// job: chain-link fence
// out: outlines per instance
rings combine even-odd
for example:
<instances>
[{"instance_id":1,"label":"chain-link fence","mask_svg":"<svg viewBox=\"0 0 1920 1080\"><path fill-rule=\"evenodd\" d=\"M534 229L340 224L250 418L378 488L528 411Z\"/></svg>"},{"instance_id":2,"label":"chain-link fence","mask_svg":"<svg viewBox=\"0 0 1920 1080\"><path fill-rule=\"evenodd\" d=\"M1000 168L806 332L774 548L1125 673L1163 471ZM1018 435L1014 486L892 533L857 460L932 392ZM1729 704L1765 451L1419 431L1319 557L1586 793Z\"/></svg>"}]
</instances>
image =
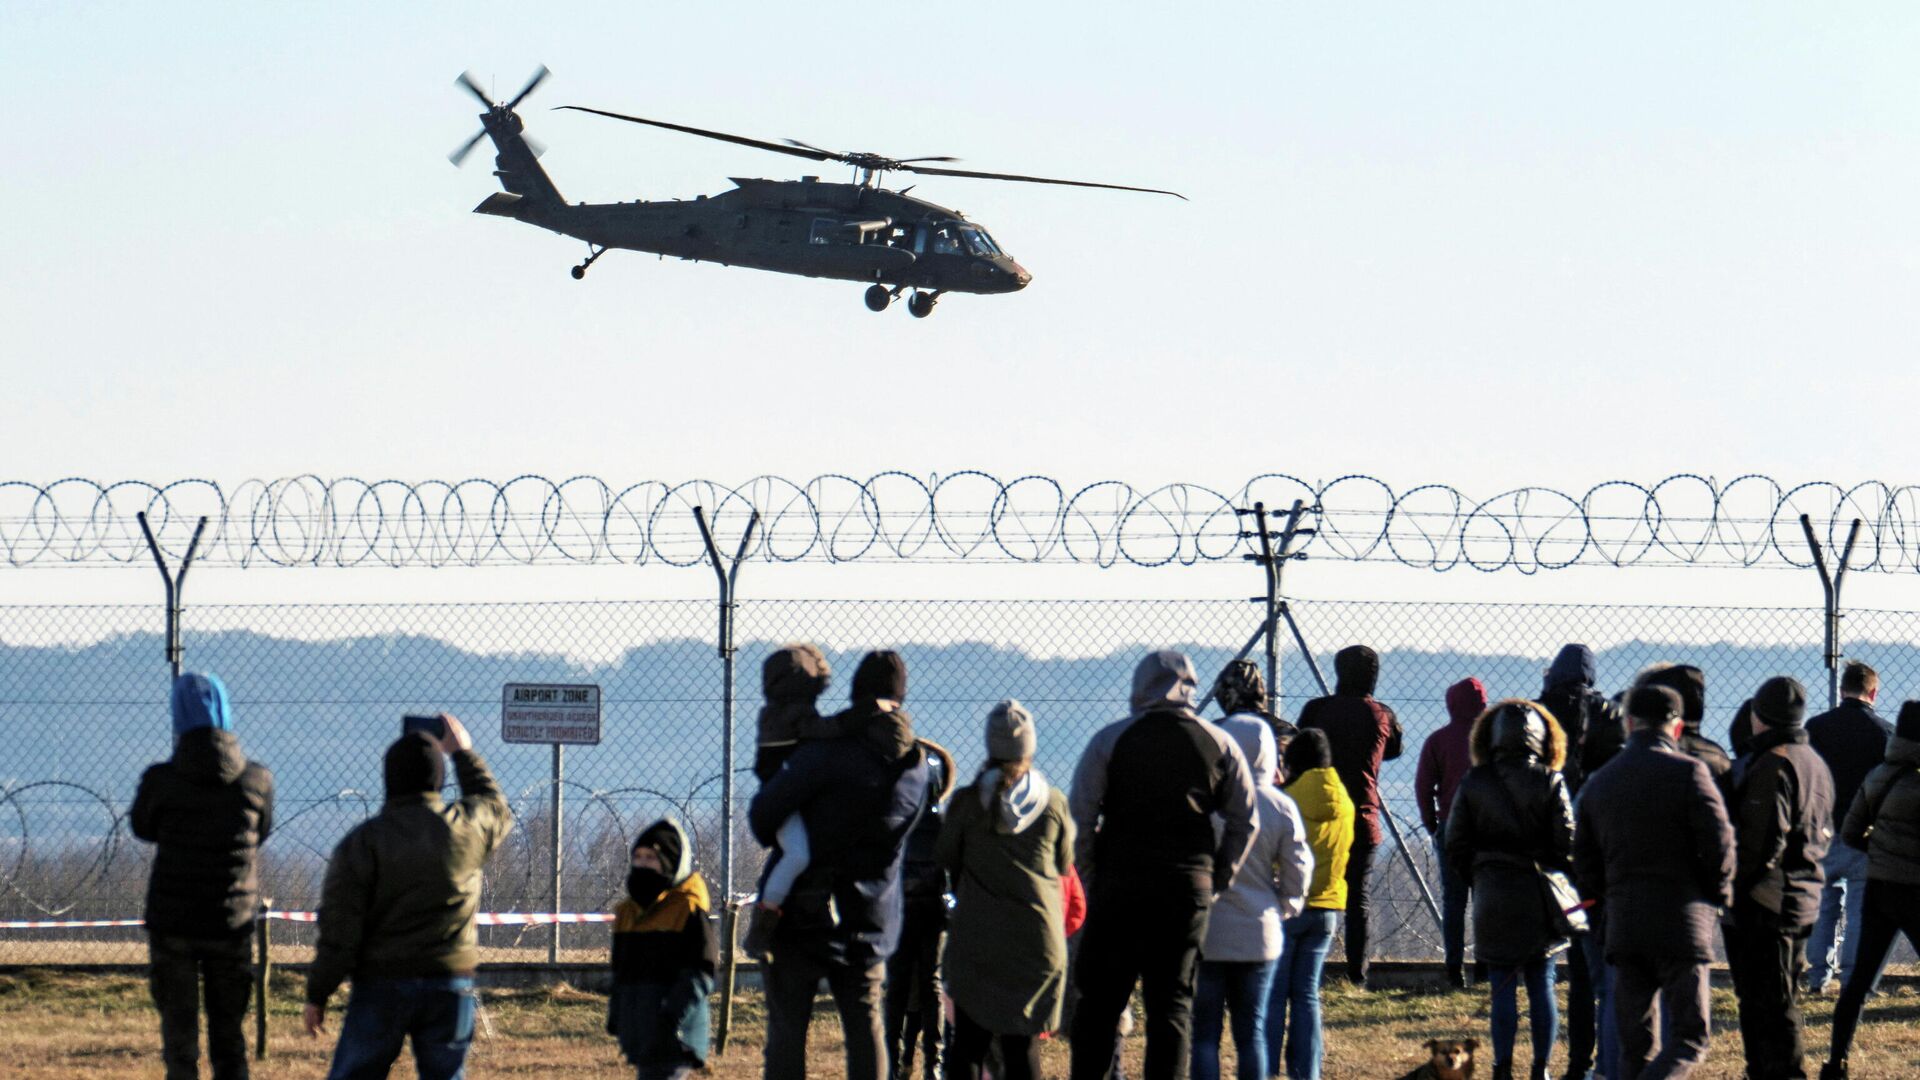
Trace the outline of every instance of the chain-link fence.
<instances>
[{"instance_id":1,"label":"chain-link fence","mask_svg":"<svg viewBox=\"0 0 1920 1080\"><path fill-rule=\"evenodd\" d=\"M520 826L489 867L483 911L553 911L549 749L500 741L500 688L507 682L594 682L602 688L603 743L567 750L558 910L604 911L622 888L629 838L669 811L690 824L704 870L717 878L722 817L722 682L711 601L525 604L195 606L187 613L187 667L219 672L232 690L237 732L247 752L276 772L278 825L264 852L264 890L279 910L312 910L332 845L381 803L379 761L404 712L446 709L464 717L515 806ZM165 669L158 610L145 606L0 607L0 921L138 918L152 849L128 835L123 815L143 767L169 752ZM1407 731L1406 754L1385 767L1382 787L1408 848L1383 850L1375 935L1383 957L1436 957L1439 935L1413 874L1437 885L1433 858L1413 805L1413 774L1421 741L1445 722L1444 687L1473 674L1497 697L1537 694L1544 665L1564 641L1585 641L1598 652L1602 687L1619 688L1645 663L1684 659L1709 673L1709 734L1723 738L1734 707L1767 675L1794 674L1820 695L1822 614L1818 609L1294 601L1291 612L1324 670L1337 647L1367 641L1383 653L1379 696L1397 710ZM818 641L844 676L865 648L899 647L911 667L909 705L920 733L951 748L965 779L984 757L980 724L991 704L1008 695L1026 701L1040 721L1040 767L1064 784L1089 735L1123 714L1132 666L1144 648L1183 648L1207 677L1248 641L1264 608L1233 601L742 601L737 612L740 684L735 761L750 763L761 657L780 641ZM1920 692L1920 612L1850 611L1847 651L1880 669L1889 699ZM0 929L0 963L137 962L144 957L137 928ZM545 960L549 929L501 926L484 931L488 960ZM751 891L760 856L743 823L754 780L742 768L736 788L734 892ZM1290 713L1320 689L1290 640L1280 656L1283 710ZM561 931L570 958L599 959L606 931L589 925ZM311 945L311 927L285 924L274 933L294 961Z\"/></svg>"}]
</instances>

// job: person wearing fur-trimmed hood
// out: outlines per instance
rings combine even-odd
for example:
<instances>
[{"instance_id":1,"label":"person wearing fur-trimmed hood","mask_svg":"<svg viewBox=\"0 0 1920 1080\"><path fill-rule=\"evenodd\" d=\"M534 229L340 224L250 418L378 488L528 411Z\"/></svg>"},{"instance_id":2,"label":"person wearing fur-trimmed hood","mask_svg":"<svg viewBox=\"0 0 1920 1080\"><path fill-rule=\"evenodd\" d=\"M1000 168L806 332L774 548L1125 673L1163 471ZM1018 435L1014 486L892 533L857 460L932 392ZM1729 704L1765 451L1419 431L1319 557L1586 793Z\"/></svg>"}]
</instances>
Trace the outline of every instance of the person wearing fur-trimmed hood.
<instances>
[{"instance_id":1,"label":"person wearing fur-trimmed hood","mask_svg":"<svg viewBox=\"0 0 1920 1080\"><path fill-rule=\"evenodd\" d=\"M1456 874L1471 885L1476 958L1489 966L1494 1076L1499 1080L1514 1077L1513 1052L1518 1024L1518 991L1524 979L1531 1017L1532 1051L1529 1078L1545 1080L1559 1022L1554 998L1555 956L1570 946L1542 899L1541 872L1570 873L1575 815L1562 772L1567 752L1566 736L1551 713L1532 701L1509 699L1496 703L1475 721L1469 741L1474 766L1462 780L1447 818L1445 853Z\"/></svg>"},{"instance_id":2,"label":"person wearing fur-trimmed hood","mask_svg":"<svg viewBox=\"0 0 1920 1080\"><path fill-rule=\"evenodd\" d=\"M615 905L611 960L614 978L606 1027L641 1080L681 1080L705 1065L709 1043L709 997L713 988L718 948L709 916L711 904L707 883L693 868L693 850L687 834L677 821L667 817L645 828L633 844L625 896Z\"/></svg>"}]
</instances>

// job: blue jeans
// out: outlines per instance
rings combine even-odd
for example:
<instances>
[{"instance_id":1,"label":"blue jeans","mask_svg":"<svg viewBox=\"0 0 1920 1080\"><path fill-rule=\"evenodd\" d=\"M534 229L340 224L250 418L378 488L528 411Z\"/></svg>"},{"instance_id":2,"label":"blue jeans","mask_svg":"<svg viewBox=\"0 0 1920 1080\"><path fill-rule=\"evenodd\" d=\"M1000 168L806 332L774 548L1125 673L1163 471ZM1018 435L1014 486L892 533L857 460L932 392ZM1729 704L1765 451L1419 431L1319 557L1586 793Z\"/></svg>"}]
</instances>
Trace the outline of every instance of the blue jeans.
<instances>
[{"instance_id":1,"label":"blue jeans","mask_svg":"<svg viewBox=\"0 0 1920 1080\"><path fill-rule=\"evenodd\" d=\"M1432 839L1441 884L1443 920L1442 929L1446 972L1449 978L1464 972L1464 952L1467 914L1470 886L1455 873L1445 853L1445 823Z\"/></svg>"},{"instance_id":2,"label":"blue jeans","mask_svg":"<svg viewBox=\"0 0 1920 1080\"><path fill-rule=\"evenodd\" d=\"M1850 979L1855 966L1861 927L1868 859L1866 854L1836 838L1822 864L1826 880L1821 895L1818 917L1807 946L1807 955L1810 962L1809 989L1816 989L1835 978L1844 986Z\"/></svg>"},{"instance_id":3,"label":"blue jeans","mask_svg":"<svg viewBox=\"0 0 1920 1080\"><path fill-rule=\"evenodd\" d=\"M1518 1029L1518 992L1523 978L1526 985L1531 1026L1533 1063L1544 1065L1550 1058L1558 1031L1558 1016L1554 988L1556 961L1550 956L1519 967L1488 966L1491 991L1491 1026L1495 1063L1511 1063Z\"/></svg>"},{"instance_id":4,"label":"blue jeans","mask_svg":"<svg viewBox=\"0 0 1920 1080\"><path fill-rule=\"evenodd\" d=\"M1268 1080L1266 1023L1269 995L1277 961L1251 962L1204 962L1200 963L1193 1009L1194 1038L1191 1059L1192 1080L1218 1080L1220 1073L1220 1046L1224 1017L1231 1014L1232 1034L1237 1056L1236 1080Z\"/></svg>"},{"instance_id":5,"label":"blue jeans","mask_svg":"<svg viewBox=\"0 0 1920 1080\"><path fill-rule=\"evenodd\" d=\"M1310 907L1300 915L1285 921L1283 950L1272 981L1266 1020L1267 1059L1270 1069L1277 1070L1283 1062L1288 1080L1319 1080L1323 1046L1321 1003L1319 993L1322 971L1337 928L1339 911Z\"/></svg>"},{"instance_id":6,"label":"blue jeans","mask_svg":"<svg viewBox=\"0 0 1920 1080\"><path fill-rule=\"evenodd\" d=\"M474 1033L476 1002L473 977L442 976L403 978L355 978L328 1080L385 1080L404 1043L410 1038L420 1080L463 1080L465 1059Z\"/></svg>"}]
</instances>

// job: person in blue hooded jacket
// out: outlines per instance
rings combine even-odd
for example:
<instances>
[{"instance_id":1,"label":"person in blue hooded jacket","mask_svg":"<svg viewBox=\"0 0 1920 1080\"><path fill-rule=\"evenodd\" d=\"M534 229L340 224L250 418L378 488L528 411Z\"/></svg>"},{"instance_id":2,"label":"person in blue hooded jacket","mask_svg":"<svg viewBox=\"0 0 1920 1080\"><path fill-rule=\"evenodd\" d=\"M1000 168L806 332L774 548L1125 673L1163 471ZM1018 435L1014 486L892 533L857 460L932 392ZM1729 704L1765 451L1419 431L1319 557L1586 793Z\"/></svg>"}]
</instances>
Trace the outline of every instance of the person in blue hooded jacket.
<instances>
[{"instance_id":1,"label":"person in blue hooded jacket","mask_svg":"<svg viewBox=\"0 0 1920 1080\"><path fill-rule=\"evenodd\" d=\"M185 1080L198 1076L200 999L204 988L210 1062L215 1080L242 1080L249 1075L244 1026L252 985L250 941L259 902L259 849L273 828L273 778L266 766L246 759L235 736L226 687L214 674L186 673L175 679L170 698L174 743L171 759L151 765L142 775L128 820L133 835L157 846L147 892L145 922L149 937L151 991L161 1016L163 1055L167 1080Z\"/></svg>"}]
</instances>

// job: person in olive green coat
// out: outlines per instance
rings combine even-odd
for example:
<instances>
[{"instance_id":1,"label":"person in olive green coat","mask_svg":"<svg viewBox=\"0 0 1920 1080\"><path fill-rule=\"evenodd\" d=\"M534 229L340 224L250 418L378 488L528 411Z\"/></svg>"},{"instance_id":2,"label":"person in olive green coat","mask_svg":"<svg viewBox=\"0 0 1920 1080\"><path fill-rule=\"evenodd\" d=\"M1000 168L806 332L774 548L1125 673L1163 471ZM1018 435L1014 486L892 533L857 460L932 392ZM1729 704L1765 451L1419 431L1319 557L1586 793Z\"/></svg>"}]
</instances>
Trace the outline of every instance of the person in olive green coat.
<instances>
[{"instance_id":1,"label":"person in olive green coat","mask_svg":"<svg viewBox=\"0 0 1920 1080\"><path fill-rule=\"evenodd\" d=\"M1074 828L1065 795L1031 765L1036 742L1032 715L1015 700L998 703L988 717L986 735L989 763L972 784L954 795L936 845L936 857L956 881L956 904L951 917L945 964L948 991L955 1005L955 1031L949 1058L949 1076L980 1078L992 1044L998 1042L1005 1080L1029 1080L1039 1075L1039 1035L1058 1029L1067 985L1062 879L1073 865Z\"/></svg>"},{"instance_id":2,"label":"person in olive green coat","mask_svg":"<svg viewBox=\"0 0 1920 1080\"><path fill-rule=\"evenodd\" d=\"M512 828L512 815L501 790L458 720L442 713L443 735L410 730L387 749L383 765L386 800L379 814L353 829L336 848L328 865L318 917L316 954L308 974L304 1025L310 1036L323 1031L328 1001L343 980L352 979L353 988L330 1074L333 1078L385 1077L405 1042L410 1040L421 1080L448 1080L461 1074L473 1029L473 976L479 960L476 924L484 864ZM450 804L441 797L445 755L450 755L462 796Z\"/></svg>"}]
</instances>

